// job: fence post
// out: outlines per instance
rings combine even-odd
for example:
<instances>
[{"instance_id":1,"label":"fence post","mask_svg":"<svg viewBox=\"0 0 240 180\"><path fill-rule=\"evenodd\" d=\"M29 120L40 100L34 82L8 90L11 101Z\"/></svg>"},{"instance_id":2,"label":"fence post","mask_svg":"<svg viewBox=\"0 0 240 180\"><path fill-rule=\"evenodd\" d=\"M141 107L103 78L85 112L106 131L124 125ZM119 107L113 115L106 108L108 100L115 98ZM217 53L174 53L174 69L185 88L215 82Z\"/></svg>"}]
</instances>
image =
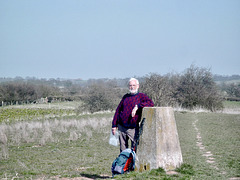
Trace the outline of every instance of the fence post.
<instances>
[{"instance_id":1,"label":"fence post","mask_svg":"<svg viewBox=\"0 0 240 180\"><path fill-rule=\"evenodd\" d=\"M173 109L170 107L144 107L142 114L142 119L145 118L145 120L143 128L143 132L140 138L138 147L137 152L136 170L141 172L147 170L162 168L166 171L174 170L181 165L183 161L182 156L178 134Z\"/></svg>"}]
</instances>

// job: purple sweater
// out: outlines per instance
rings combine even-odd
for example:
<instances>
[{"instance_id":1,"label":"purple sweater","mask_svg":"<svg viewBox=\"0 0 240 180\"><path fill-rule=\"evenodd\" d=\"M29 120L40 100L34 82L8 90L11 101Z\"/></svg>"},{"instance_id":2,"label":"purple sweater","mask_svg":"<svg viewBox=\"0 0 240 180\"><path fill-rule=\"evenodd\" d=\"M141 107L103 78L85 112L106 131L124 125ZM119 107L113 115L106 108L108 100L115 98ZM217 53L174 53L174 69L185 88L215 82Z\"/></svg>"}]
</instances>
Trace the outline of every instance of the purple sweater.
<instances>
[{"instance_id":1,"label":"purple sweater","mask_svg":"<svg viewBox=\"0 0 240 180\"><path fill-rule=\"evenodd\" d=\"M142 108L145 107L153 107L154 105L153 101L146 95L142 93L138 93L134 95L129 94L125 94L122 99L117 108L112 122L112 127L118 127L118 123L119 124L127 128L136 128L141 119ZM131 113L135 105L139 106L135 116L133 117L132 118Z\"/></svg>"}]
</instances>

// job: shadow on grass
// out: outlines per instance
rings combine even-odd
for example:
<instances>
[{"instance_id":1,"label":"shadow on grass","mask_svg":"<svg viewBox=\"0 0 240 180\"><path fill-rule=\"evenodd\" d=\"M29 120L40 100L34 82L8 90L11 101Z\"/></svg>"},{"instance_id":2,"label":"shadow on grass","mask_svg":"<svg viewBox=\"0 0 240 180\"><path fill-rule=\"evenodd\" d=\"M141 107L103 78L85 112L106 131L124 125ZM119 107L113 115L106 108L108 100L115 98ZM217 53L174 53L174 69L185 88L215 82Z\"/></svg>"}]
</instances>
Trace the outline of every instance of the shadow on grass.
<instances>
[{"instance_id":1,"label":"shadow on grass","mask_svg":"<svg viewBox=\"0 0 240 180\"><path fill-rule=\"evenodd\" d=\"M85 173L84 173L79 174L83 177L94 179L109 179L113 177L105 175L89 174Z\"/></svg>"}]
</instances>

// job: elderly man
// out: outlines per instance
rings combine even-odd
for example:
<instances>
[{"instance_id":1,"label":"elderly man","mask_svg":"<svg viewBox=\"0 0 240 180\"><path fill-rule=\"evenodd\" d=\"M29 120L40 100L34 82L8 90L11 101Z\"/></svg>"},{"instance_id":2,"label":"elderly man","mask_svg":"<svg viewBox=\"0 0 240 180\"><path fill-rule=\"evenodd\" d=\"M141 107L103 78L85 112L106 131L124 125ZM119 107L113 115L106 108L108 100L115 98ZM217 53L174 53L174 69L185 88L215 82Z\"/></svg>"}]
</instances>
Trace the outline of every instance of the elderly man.
<instances>
[{"instance_id":1,"label":"elderly man","mask_svg":"<svg viewBox=\"0 0 240 180\"><path fill-rule=\"evenodd\" d=\"M139 82L136 78L131 78L129 81L129 89L130 93L124 95L116 110L112 123L112 130L113 136L116 132L117 128L118 128L120 136L119 135L120 147L120 152L121 152L127 148L128 148L128 141L130 138L131 142L131 146L132 148L135 146L136 138L139 128L139 123L141 119L141 115L143 107L150 107L154 106L154 104L152 100L146 95L138 92L139 86Z\"/></svg>"}]
</instances>

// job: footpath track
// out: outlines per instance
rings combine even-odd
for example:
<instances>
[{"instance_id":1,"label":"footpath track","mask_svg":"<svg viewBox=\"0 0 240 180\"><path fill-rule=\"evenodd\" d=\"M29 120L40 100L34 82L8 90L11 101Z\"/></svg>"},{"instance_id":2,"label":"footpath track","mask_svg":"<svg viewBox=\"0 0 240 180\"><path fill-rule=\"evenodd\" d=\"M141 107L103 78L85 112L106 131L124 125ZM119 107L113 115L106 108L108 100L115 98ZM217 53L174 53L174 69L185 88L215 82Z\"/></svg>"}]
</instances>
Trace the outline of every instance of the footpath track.
<instances>
[{"instance_id":1,"label":"footpath track","mask_svg":"<svg viewBox=\"0 0 240 180\"><path fill-rule=\"evenodd\" d=\"M209 166L209 168L215 169L219 176L223 176L227 174L227 172L222 169L218 167L217 162L218 160L215 158L213 157L216 157L215 154L213 154L215 153L208 149L208 147L204 145L204 142L202 138L201 133L198 127L198 123L199 121L196 115L193 120L192 125L195 131L196 135L196 145L199 149L199 150L202 155L202 156L206 158L206 164L210 165ZM231 177L233 178L229 178L229 180L240 180L240 177Z\"/></svg>"}]
</instances>

